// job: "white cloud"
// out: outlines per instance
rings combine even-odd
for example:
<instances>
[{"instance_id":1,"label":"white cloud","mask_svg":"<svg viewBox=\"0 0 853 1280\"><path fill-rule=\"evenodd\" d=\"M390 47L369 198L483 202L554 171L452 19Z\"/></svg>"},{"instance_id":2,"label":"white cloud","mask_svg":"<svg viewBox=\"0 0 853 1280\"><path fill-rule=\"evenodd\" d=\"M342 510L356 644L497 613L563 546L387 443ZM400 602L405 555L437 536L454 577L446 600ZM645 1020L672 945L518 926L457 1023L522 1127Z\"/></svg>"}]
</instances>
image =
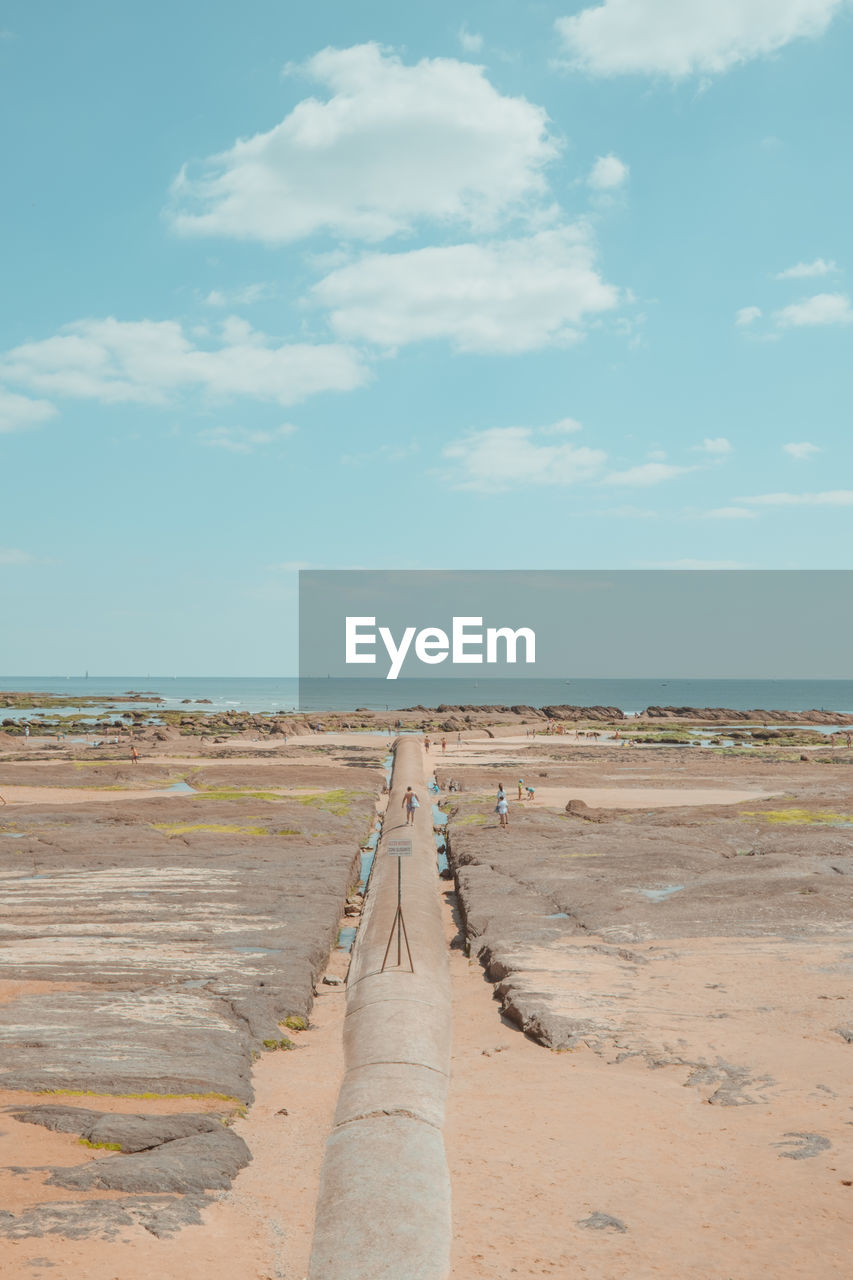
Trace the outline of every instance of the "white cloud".
<instances>
[{"instance_id":1,"label":"white cloud","mask_svg":"<svg viewBox=\"0 0 853 1280\"><path fill-rule=\"evenodd\" d=\"M559 153L544 110L523 98L500 95L478 66L450 58L423 59L411 67L373 42L342 50L327 48L298 68L330 93L328 99L305 98L273 129L236 142L231 149L205 161L197 178L184 169L173 184L172 220L179 231L283 243L323 231L372 242L410 231L423 218L490 228L505 215L525 211L546 192L543 170Z\"/></svg>"},{"instance_id":2,"label":"white cloud","mask_svg":"<svg viewBox=\"0 0 853 1280\"><path fill-rule=\"evenodd\" d=\"M217 308L239 305L250 305L271 295L271 289L269 285L264 283L254 283L231 291L211 290L203 300L206 305Z\"/></svg>"},{"instance_id":3,"label":"white cloud","mask_svg":"<svg viewBox=\"0 0 853 1280\"><path fill-rule=\"evenodd\" d=\"M10 432L34 427L54 416L58 411L48 400L34 400L24 396L10 392L0 386L0 433Z\"/></svg>"},{"instance_id":4,"label":"white cloud","mask_svg":"<svg viewBox=\"0 0 853 1280\"><path fill-rule=\"evenodd\" d=\"M733 452L733 447L728 439L724 437L710 438L706 437L700 445L694 447L695 451L701 452L718 457L723 457L729 455Z\"/></svg>"},{"instance_id":5,"label":"white cloud","mask_svg":"<svg viewBox=\"0 0 853 1280\"><path fill-rule=\"evenodd\" d=\"M553 435L574 434L582 429L582 424L576 420L571 418L564 418L551 425L539 428L538 431L540 435Z\"/></svg>"},{"instance_id":6,"label":"white cloud","mask_svg":"<svg viewBox=\"0 0 853 1280\"><path fill-rule=\"evenodd\" d=\"M744 507L732 506L711 509L705 513L708 518L721 519L751 519L756 518L756 513Z\"/></svg>"},{"instance_id":7,"label":"white cloud","mask_svg":"<svg viewBox=\"0 0 853 1280\"><path fill-rule=\"evenodd\" d=\"M837 271L837 266L835 262L819 258L810 263L800 262L776 274L775 279L780 280L810 278L823 276Z\"/></svg>"},{"instance_id":8,"label":"white cloud","mask_svg":"<svg viewBox=\"0 0 853 1280\"><path fill-rule=\"evenodd\" d=\"M567 486L593 478L606 462L606 452L564 441L552 444L553 432L548 429L537 430L529 427L487 428L446 445L442 455L459 469L448 476L455 488L495 493L530 485L556 485Z\"/></svg>"},{"instance_id":9,"label":"white cloud","mask_svg":"<svg viewBox=\"0 0 853 1280\"><path fill-rule=\"evenodd\" d=\"M797 494L785 492L779 492L745 497L738 500L746 503L765 506L821 506L844 507L853 506L853 490L835 490L830 491L801 493Z\"/></svg>"},{"instance_id":10,"label":"white cloud","mask_svg":"<svg viewBox=\"0 0 853 1280\"><path fill-rule=\"evenodd\" d=\"M483 38L481 34L470 32L463 24L458 33L459 43L464 50L469 53L478 53L482 50L483 44Z\"/></svg>"},{"instance_id":11,"label":"white cloud","mask_svg":"<svg viewBox=\"0 0 853 1280\"><path fill-rule=\"evenodd\" d=\"M341 344L294 344L277 346L237 316L224 320L219 345L203 349L191 342L178 321L153 321L123 322L111 317L76 321L51 338L22 345L0 357L0 376L33 390L70 398L93 399L109 404L121 403L166 404L183 390L198 390L214 397L248 397L290 405L320 391L353 389L365 384L370 375L359 354Z\"/></svg>"},{"instance_id":12,"label":"white cloud","mask_svg":"<svg viewBox=\"0 0 853 1280\"><path fill-rule=\"evenodd\" d=\"M722 73L733 66L774 52L796 38L820 36L843 5L843 0L605 0L570 17L558 18L555 24L571 66L602 76L631 73L662 75L677 79L690 75Z\"/></svg>"},{"instance_id":13,"label":"white cloud","mask_svg":"<svg viewBox=\"0 0 853 1280\"><path fill-rule=\"evenodd\" d=\"M621 471L609 473L605 478L606 483L624 486L644 487L656 484L683 474L692 469L686 467L663 463L658 461L651 461Z\"/></svg>"},{"instance_id":14,"label":"white cloud","mask_svg":"<svg viewBox=\"0 0 853 1280\"><path fill-rule=\"evenodd\" d=\"M583 225L546 230L525 238L426 248L398 254L369 253L324 277L312 290L313 299L331 311L330 322L338 337L349 340L359 339L390 347L424 339L447 338L461 351L522 352L576 341L592 318L619 305L621 292L600 277L591 236Z\"/></svg>"},{"instance_id":15,"label":"white cloud","mask_svg":"<svg viewBox=\"0 0 853 1280\"><path fill-rule=\"evenodd\" d=\"M783 451L796 460L808 460L814 455L822 451L820 447L810 442L792 442L787 443L782 446Z\"/></svg>"},{"instance_id":16,"label":"white cloud","mask_svg":"<svg viewBox=\"0 0 853 1280\"><path fill-rule=\"evenodd\" d=\"M587 180L589 186L596 190L612 190L621 186L627 181L629 174L629 166L612 153L597 158L591 170Z\"/></svg>"},{"instance_id":17,"label":"white cloud","mask_svg":"<svg viewBox=\"0 0 853 1280\"><path fill-rule=\"evenodd\" d=\"M736 325L740 327L749 326L762 316L762 310L756 306L748 306L738 310L736 314L735 321Z\"/></svg>"},{"instance_id":18,"label":"white cloud","mask_svg":"<svg viewBox=\"0 0 853 1280\"><path fill-rule=\"evenodd\" d=\"M254 430L241 427L217 427L205 429L198 433L198 438L203 445L238 453L252 453L257 448L277 442L292 435L297 429L293 424L284 424L279 427L269 430Z\"/></svg>"},{"instance_id":19,"label":"white cloud","mask_svg":"<svg viewBox=\"0 0 853 1280\"><path fill-rule=\"evenodd\" d=\"M15 566L36 563L36 557L30 553L16 548L0 548L0 566Z\"/></svg>"},{"instance_id":20,"label":"white cloud","mask_svg":"<svg viewBox=\"0 0 853 1280\"><path fill-rule=\"evenodd\" d=\"M781 327L800 327L853 323L853 312L848 295L824 293L815 295L799 303L790 304L775 313L777 324Z\"/></svg>"}]
</instances>

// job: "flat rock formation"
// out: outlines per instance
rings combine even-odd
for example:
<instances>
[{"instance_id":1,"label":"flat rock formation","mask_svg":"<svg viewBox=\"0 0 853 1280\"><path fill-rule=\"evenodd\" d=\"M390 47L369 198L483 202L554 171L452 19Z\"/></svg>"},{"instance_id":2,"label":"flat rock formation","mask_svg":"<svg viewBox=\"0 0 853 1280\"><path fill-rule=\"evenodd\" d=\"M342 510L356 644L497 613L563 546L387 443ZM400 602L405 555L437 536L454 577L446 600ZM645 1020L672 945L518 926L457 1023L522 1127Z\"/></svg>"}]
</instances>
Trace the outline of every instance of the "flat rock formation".
<instances>
[{"instance_id":1,"label":"flat rock formation","mask_svg":"<svg viewBox=\"0 0 853 1280\"><path fill-rule=\"evenodd\" d=\"M211 1193L223 1193L251 1157L245 1142L229 1126L242 1105L253 1100L252 1063L263 1052L294 1048L285 1020L304 1028L349 895L359 876L359 846L373 823L380 776L370 761L351 773L353 786L329 787L341 774L299 770L265 779L260 763L185 777L173 795L174 766L27 761L3 768L16 798L29 786L34 797L0 809L0 941L5 968L0 975L0 1098L15 1125L14 1177L74 1193L68 1203L54 1200L0 1216L0 1235L15 1240L48 1233L110 1235L134 1224L161 1236L197 1220ZM48 1166L27 1154L40 1148L32 1125L69 1138L70 1162ZM186 1097L182 1109L163 1114L144 1105ZM62 794L88 788L91 803L62 804ZM98 787L134 788L133 799L109 789L110 804L98 803ZM141 1100L131 1115L121 1109L128 1095ZM99 1096L86 1107L73 1105L78 1094ZM32 1105L38 1093L50 1097L49 1105Z\"/></svg>"}]
</instances>

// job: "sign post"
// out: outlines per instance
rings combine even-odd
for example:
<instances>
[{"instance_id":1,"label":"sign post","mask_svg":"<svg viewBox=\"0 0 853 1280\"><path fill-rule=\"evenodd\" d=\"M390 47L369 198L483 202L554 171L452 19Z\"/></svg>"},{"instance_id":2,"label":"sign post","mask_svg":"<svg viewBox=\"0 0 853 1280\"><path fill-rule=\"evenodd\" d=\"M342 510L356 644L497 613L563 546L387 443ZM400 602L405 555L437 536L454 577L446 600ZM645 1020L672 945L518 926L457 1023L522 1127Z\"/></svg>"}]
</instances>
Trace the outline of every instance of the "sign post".
<instances>
[{"instance_id":1,"label":"sign post","mask_svg":"<svg viewBox=\"0 0 853 1280\"><path fill-rule=\"evenodd\" d=\"M402 940L405 940L406 950L411 972L415 973L402 911L401 888L401 871L403 858L412 856L413 848L411 839L393 839L388 841L386 848L386 855L397 858L398 874L398 897L397 906L389 938L380 972L384 972L387 964L388 956L395 933L397 937L397 967L401 968L402 958Z\"/></svg>"}]
</instances>

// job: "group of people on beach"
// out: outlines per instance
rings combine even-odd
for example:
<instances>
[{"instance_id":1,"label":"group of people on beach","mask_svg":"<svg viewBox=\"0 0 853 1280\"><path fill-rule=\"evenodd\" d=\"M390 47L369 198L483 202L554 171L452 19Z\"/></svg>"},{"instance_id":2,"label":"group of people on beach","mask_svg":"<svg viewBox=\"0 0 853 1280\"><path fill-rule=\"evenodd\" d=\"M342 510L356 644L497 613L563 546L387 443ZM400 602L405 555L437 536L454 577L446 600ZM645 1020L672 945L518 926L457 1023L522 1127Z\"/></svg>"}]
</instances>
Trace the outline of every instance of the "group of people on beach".
<instances>
[{"instance_id":1,"label":"group of people on beach","mask_svg":"<svg viewBox=\"0 0 853 1280\"><path fill-rule=\"evenodd\" d=\"M509 808L505 789L501 781L498 786L495 811L499 817L501 828L506 829L508 825ZM519 778L517 784L519 802L526 798L532 802L535 798L535 788L524 783L523 779Z\"/></svg>"}]
</instances>

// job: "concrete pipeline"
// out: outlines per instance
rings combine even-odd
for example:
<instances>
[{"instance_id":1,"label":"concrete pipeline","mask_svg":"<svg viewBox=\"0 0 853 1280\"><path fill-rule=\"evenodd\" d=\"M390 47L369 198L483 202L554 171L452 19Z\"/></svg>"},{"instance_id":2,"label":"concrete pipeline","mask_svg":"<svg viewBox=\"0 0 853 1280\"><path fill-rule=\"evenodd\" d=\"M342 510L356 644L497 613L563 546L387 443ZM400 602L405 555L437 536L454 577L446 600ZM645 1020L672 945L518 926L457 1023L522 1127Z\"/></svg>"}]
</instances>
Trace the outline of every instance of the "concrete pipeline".
<instances>
[{"instance_id":1,"label":"concrete pipeline","mask_svg":"<svg viewBox=\"0 0 853 1280\"><path fill-rule=\"evenodd\" d=\"M424 752L420 740L401 738L395 743L391 792L349 973L344 1031L345 1073L324 1158L308 1280L447 1280L451 1237L450 1185L442 1133L451 1047L451 1003L448 964L440 906L430 800L424 773ZM402 910L415 972L409 970L405 942L399 969L395 933L384 972L382 966L397 907L398 862L402 878ZM405 791L411 785L421 802L411 826L406 825ZM413 856L388 856L389 842L411 838Z\"/></svg>"}]
</instances>

